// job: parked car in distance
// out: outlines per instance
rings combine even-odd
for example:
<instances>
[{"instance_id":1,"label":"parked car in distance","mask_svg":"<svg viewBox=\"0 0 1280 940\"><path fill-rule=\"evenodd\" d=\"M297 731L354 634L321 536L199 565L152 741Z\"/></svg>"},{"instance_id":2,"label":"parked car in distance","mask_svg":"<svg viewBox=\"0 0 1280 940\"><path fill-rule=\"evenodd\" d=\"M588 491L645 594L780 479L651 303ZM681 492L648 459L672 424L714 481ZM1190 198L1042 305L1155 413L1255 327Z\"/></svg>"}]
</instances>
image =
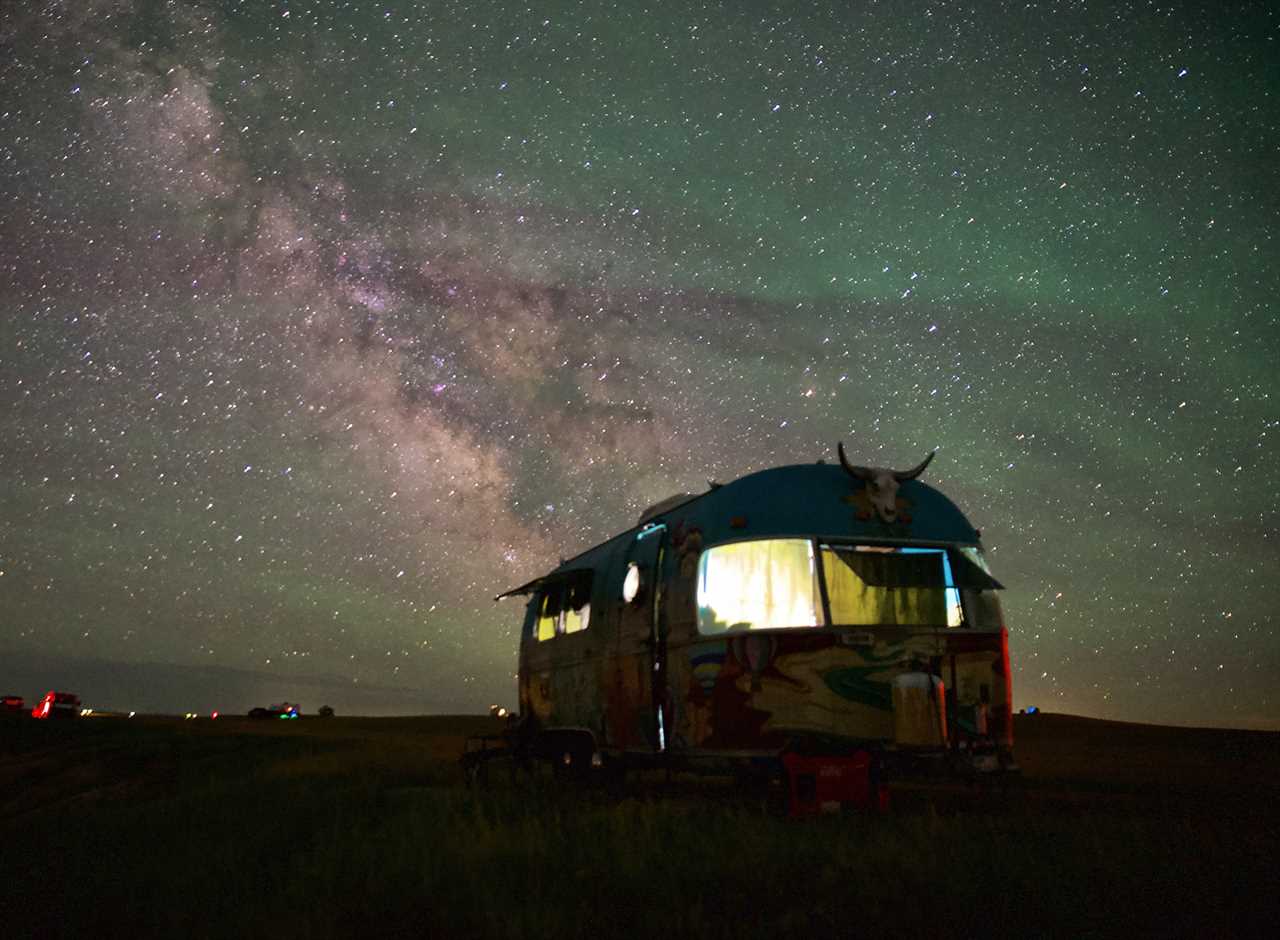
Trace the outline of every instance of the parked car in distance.
<instances>
[{"instance_id":1,"label":"parked car in distance","mask_svg":"<svg viewBox=\"0 0 1280 940\"><path fill-rule=\"evenodd\" d=\"M282 702L278 704L272 704L268 709L272 717L276 717L282 719L296 719L300 717L300 706L295 703Z\"/></svg>"},{"instance_id":2,"label":"parked car in distance","mask_svg":"<svg viewBox=\"0 0 1280 940\"><path fill-rule=\"evenodd\" d=\"M266 708L256 707L249 711L248 717L252 719L297 719L300 715L300 707L296 704L284 703L273 704Z\"/></svg>"},{"instance_id":3,"label":"parked car in distance","mask_svg":"<svg viewBox=\"0 0 1280 940\"><path fill-rule=\"evenodd\" d=\"M25 711L25 699L19 695L5 695L0 701L0 713L20 715Z\"/></svg>"},{"instance_id":4,"label":"parked car in distance","mask_svg":"<svg viewBox=\"0 0 1280 940\"><path fill-rule=\"evenodd\" d=\"M75 694L64 692L49 691L39 704L32 709L32 717L38 719L71 718L77 718L81 716L82 704L80 698Z\"/></svg>"}]
</instances>

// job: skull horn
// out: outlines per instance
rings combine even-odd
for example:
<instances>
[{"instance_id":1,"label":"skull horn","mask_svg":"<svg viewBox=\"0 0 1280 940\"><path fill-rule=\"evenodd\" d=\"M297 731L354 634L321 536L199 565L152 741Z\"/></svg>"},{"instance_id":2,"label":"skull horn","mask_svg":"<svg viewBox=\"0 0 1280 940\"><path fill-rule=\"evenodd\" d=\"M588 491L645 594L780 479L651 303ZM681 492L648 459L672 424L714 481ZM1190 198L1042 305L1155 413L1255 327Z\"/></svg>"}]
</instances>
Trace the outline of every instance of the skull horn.
<instances>
[{"instance_id":1,"label":"skull horn","mask_svg":"<svg viewBox=\"0 0 1280 940\"><path fill-rule=\"evenodd\" d=\"M914 479L921 475L936 454L936 448L919 464L910 470L904 471L894 471L895 478L900 482Z\"/></svg>"},{"instance_id":2,"label":"skull horn","mask_svg":"<svg viewBox=\"0 0 1280 940\"><path fill-rule=\"evenodd\" d=\"M851 465L847 459L843 449L842 442L838 442L838 453L841 464L845 471L857 480L868 480L872 478L873 474L871 470L865 467Z\"/></svg>"}]
</instances>

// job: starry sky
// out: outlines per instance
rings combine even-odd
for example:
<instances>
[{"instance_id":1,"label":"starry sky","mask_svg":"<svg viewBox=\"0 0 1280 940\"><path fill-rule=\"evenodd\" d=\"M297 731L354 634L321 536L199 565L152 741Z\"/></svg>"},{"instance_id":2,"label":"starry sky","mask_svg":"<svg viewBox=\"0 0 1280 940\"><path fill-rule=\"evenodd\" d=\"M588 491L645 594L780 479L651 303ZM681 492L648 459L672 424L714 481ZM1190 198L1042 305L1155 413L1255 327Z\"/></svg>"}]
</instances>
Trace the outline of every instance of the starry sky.
<instances>
[{"instance_id":1,"label":"starry sky","mask_svg":"<svg viewBox=\"0 0 1280 940\"><path fill-rule=\"evenodd\" d=\"M0 685L8 662L119 664L102 704L127 708L152 675L192 677L164 707L244 709L209 676L252 675L275 701L304 686L346 711L467 710L513 701L520 603L491 597L630 525L648 503L778 464L832 459L839 439L858 463L907 467L939 449L926 475L979 525L1005 592L1017 706L1139 721L1280 728L1280 591L1280 243L1280 8L1265 3L582 3L53 0L0 9Z\"/></svg>"}]
</instances>

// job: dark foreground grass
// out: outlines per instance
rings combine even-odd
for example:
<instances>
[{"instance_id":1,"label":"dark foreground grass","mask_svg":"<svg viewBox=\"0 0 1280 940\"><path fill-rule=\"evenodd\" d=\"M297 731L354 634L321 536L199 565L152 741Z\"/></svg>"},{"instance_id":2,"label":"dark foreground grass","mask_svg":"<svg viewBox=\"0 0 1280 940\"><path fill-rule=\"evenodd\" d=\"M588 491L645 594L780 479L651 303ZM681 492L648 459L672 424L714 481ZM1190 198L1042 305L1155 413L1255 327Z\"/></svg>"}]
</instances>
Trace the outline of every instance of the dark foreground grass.
<instances>
[{"instance_id":1,"label":"dark foreground grass","mask_svg":"<svg viewBox=\"0 0 1280 940\"><path fill-rule=\"evenodd\" d=\"M970 799L963 809L916 795L900 813L794 821L772 818L753 803L685 784L658 796L650 786L609 794L541 783L474 794L460 787L454 767L432 752L452 748L457 728L379 730L319 724L303 729L228 728L200 733L181 726L87 728L9 748L10 765L33 775L9 782L29 797L0 802L0 831L7 872L0 894L0 924L13 936L347 937L352 936L576 937L605 935L726 937L853 936L895 932L931 936L1271 936L1276 914L1277 813L1266 800L1224 803L1205 792L1179 792L1166 799L1105 786L1085 799L1061 799L1046 777L1021 794ZM42 785L57 791L56 799L38 800Z\"/></svg>"}]
</instances>

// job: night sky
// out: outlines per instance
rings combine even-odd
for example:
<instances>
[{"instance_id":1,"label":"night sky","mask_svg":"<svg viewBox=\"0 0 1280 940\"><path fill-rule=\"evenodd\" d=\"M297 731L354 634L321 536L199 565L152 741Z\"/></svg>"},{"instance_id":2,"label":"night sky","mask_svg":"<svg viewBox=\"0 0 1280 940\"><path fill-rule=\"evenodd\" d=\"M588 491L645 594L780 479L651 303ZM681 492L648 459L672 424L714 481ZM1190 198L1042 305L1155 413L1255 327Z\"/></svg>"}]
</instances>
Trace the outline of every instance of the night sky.
<instances>
[{"instance_id":1,"label":"night sky","mask_svg":"<svg viewBox=\"0 0 1280 940\"><path fill-rule=\"evenodd\" d=\"M1017 706L1139 721L1280 728L1280 263L1280 7L1270 4L1081 3L584 4L65 1L4 3L0 20L0 686L20 681L4 665L43 656L45 675L11 691L34 696L105 660L119 681L81 692L103 706L129 708L165 670L185 690L152 707L241 710L283 698L350 711L473 710L513 699L520 603L491 597L630 525L648 503L778 464L834 459L838 439L858 463L910 467L938 448L925 479L952 497L980 529L1005 593ZM221 689L215 675L255 676L263 701Z\"/></svg>"}]
</instances>

